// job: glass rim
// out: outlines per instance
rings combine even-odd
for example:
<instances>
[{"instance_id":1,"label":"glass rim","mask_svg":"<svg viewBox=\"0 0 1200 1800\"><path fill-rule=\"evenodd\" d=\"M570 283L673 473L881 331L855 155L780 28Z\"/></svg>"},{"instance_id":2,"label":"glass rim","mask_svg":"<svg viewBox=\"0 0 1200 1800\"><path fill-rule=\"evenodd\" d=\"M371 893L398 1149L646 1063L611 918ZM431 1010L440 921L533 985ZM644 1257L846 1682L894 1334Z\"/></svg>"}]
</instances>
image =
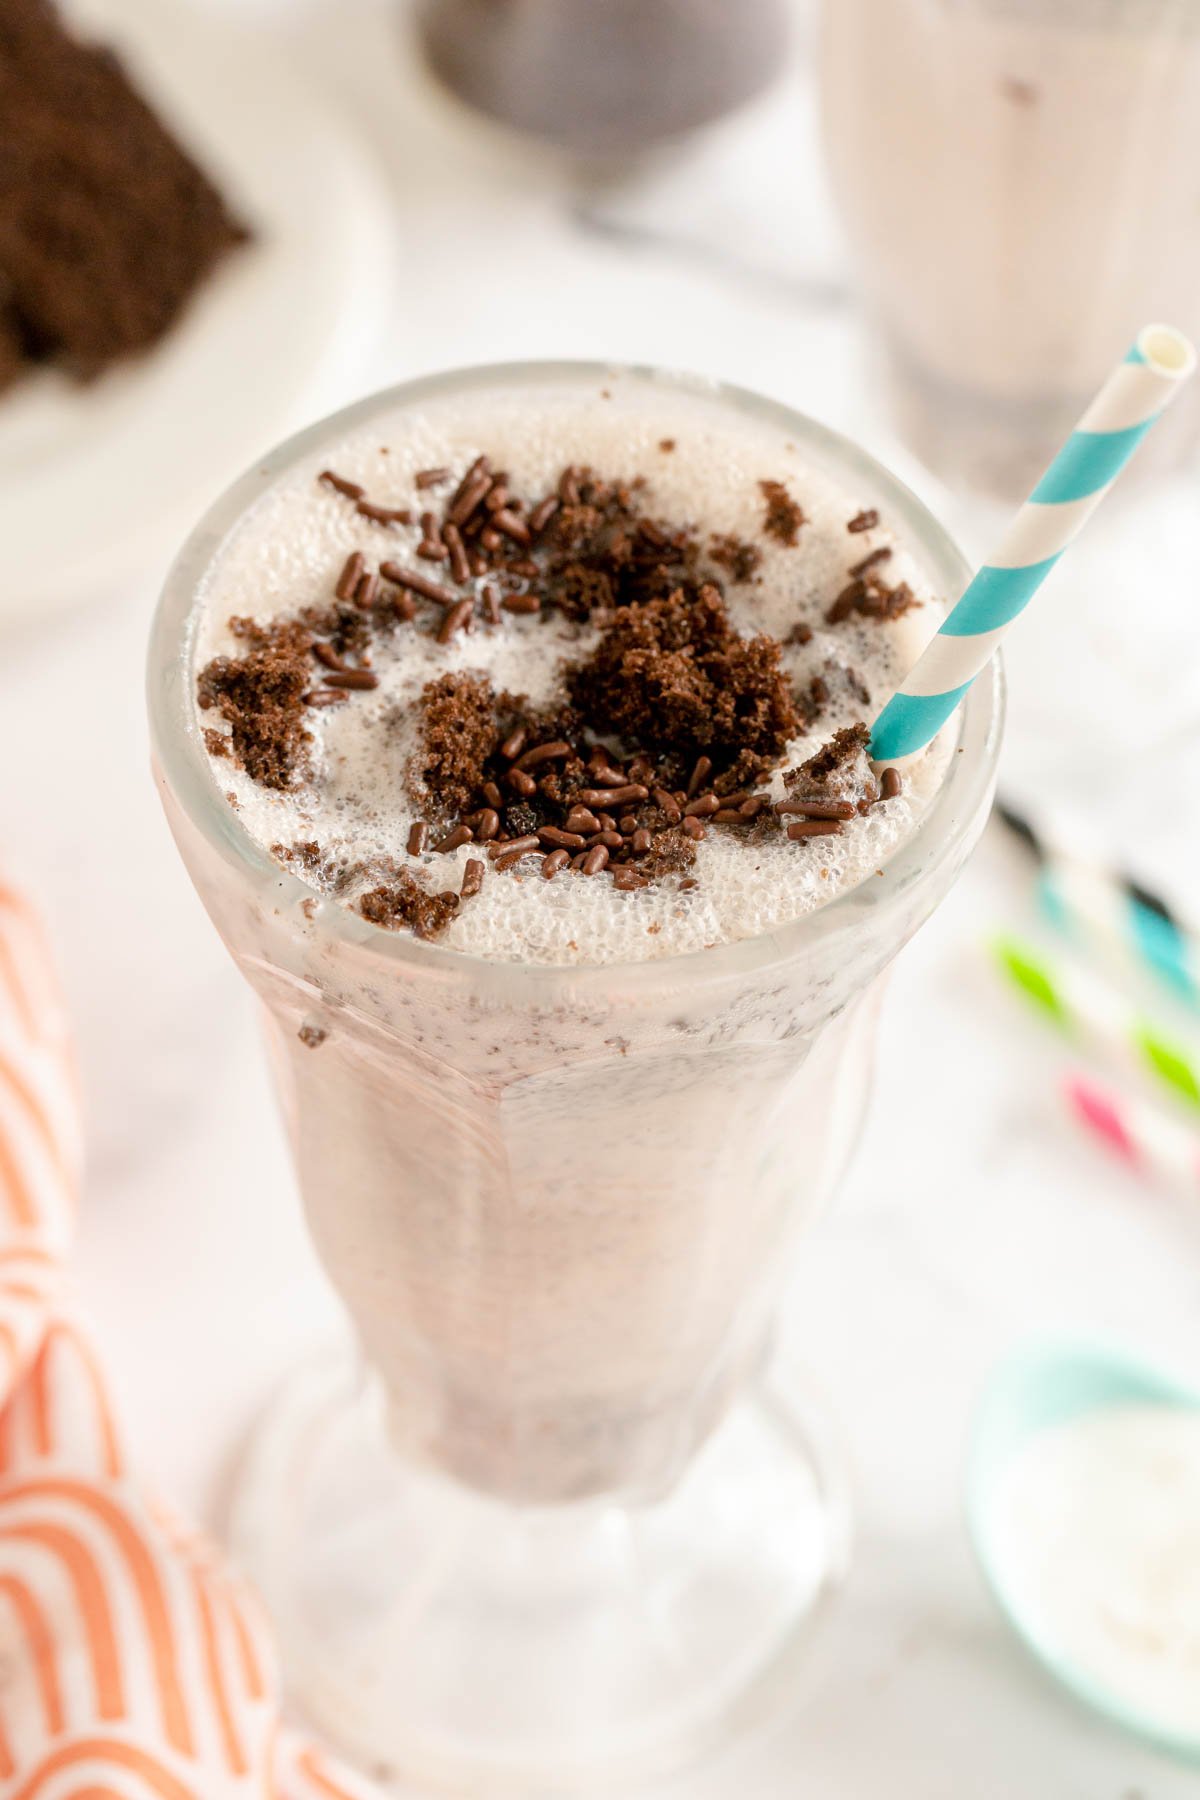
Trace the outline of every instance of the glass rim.
<instances>
[{"instance_id":1,"label":"glass rim","mask_svg":"<svg viewBox=\"0 0 1200 1800\"><path fill-rule=\"evenodd\" d=\"M888 521L918 553L940 586L956 596L972 572L952 538L908 486L854 441L798 410L734 383L652 365L582 360L538 360L460 366L400 383L358 400L293 434L252 465L216 499L192 531L168 571L153 619L147 665L147 696L152 753L177 805L231 870L273 884L281 912L316 897L321 903L318 926L324 936L414 971L505 983L516 973L525 987L672 986L780 963L861 927L955 855L992 788L1003 722L1004 680L999 657L978 677L957 715L958 737L944 779L912 831L884 862L881 878L860 881L823 905L767 932L675 955L621 962L570 964L483 957L376 925L305 883L258 845L224 797L203 742L191 691L195 603L207 575L235 527L280 478L335 437L424 401L491 387L528 387L581 384L623 379L705 397L782 428L834 475L864 485L887 509Z\"/></svg>"}]
</instances>

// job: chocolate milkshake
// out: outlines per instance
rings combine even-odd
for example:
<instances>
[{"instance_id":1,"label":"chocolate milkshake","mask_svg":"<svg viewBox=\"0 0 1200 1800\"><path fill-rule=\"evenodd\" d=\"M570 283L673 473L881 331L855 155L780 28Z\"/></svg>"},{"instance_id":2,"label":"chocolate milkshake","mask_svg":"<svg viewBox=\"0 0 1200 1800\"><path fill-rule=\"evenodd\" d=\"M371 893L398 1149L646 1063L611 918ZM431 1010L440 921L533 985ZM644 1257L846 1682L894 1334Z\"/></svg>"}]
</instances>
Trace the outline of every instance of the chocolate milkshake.
<instances>
[{"instance_id":1,"label":"chocolate milkshake","mask_svg":"<svg viewBox=\"0 0 1200 1800\"><path fill-rule=\"evenodd\" d=\"M731 416L723 402L629 377L540 390L483 389L381 414L305 456L250 509L213 556L188 621L189 730L204 743L212 794L270 871L257 906L223 880L201 883L235 952L266 996L311 1230L389 1396L396 1440L468 1482L514 1498L547 1500L666 1487L760 1353L787 1242L821 1204L857 1114L868 1058L850 1002L895 944L868 926L826 968L772 957L769 938L872 883L937 793L953 743L941 742L899 774L870 768L863 725L941 618L943 593L867 492L844 487L782 428ZM744 981L720 980L725 951L751 941L759 968ZM389 979L375 965L390 952L402 958Z\"/></svg>"},{"instance_id":2,"label":"chocolate milkshake","mask_svg":"<svg viewBox=\"0 0 1200 1800\"><path fill-rule=\"evenodd\" d=\"M310 1230L373 1374L366 1390L299 1377L258 1438L239 1501L237 1539L282 1626L296 1693L349 1750L425 1778L528 1794L627 1779L684 1759L782 1683L803 1626L842 1564L845 1528L819 1442L758 1380L794 1240L825 1204L858 1134L870 1074L878 976L947 890L987 815L998 732L997 684L985 676L943 738L898 772L870 765L864 729L964 581L962 561L912 495L836 434L755 396L685 377L575 365L529 365L438 376L365 402L284 447L218 502L172 571L154 633L150 695L158 779L176 840L208 910L261 1001Z\"/></svg>"}]
</instances>

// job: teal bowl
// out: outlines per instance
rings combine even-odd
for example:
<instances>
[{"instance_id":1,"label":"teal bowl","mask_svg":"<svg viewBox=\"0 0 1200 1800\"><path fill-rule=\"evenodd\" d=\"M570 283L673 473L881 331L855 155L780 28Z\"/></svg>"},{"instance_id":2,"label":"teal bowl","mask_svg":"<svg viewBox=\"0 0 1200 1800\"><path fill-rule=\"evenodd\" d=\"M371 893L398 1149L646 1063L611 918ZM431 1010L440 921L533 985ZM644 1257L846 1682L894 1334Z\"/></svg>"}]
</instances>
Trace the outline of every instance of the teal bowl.
<instances>
[{"instance_id":1,"label":"teal bowl","mask_svg":"<svg viewBox=\"0 0 1200 1800\"><path fill-rule=\"evenodd\" d=\"M1200 1387L1165 1369L1151 1365L1117 1343L1046 1340L1024 1347L1000 1366L986 1386L973 1427L968 1455L966 1494L968 1526L976 1557L990 1592L1013 1630L1044 1668L1079 1699L1117 1725L1177 1757L1200 1761L1200 1715L1194 1733L1171 1732L1125 1703L1046 1642L1015 1596L1011 1559L1001 1547L992 1505L1002 1473L1032 1435L1090 1413L1134 1404L1200 1410Z\"/></svg>"}]
</instances>

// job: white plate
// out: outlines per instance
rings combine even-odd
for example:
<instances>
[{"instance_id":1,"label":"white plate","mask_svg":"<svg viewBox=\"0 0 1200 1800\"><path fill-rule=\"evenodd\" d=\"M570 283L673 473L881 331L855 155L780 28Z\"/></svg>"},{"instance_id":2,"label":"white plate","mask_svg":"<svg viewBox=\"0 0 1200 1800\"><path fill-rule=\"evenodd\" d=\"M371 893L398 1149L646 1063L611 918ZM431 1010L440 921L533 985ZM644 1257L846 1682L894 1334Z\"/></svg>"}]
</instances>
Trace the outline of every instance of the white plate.
<instances>
[{"instance_id":1,"label":"white plate","mask_svg":"<svg viewBox=\"0 0 1200 1800\"><path fill-rule=\"evenodd\" d=\"M256 233L253 245L232 255L203 287L174 331L151 355L80 389L54 373L37 374L0 398L0 623L111 590L169 553L210 499L255 457L291 430L353 396L382 335L395 290L394 218L387 190L368 154L322 94L290 67L277 45L226 22L185 11L160 0L75 0L69 15L119 49L137 82Z\"/></svg>"}]
</instances>

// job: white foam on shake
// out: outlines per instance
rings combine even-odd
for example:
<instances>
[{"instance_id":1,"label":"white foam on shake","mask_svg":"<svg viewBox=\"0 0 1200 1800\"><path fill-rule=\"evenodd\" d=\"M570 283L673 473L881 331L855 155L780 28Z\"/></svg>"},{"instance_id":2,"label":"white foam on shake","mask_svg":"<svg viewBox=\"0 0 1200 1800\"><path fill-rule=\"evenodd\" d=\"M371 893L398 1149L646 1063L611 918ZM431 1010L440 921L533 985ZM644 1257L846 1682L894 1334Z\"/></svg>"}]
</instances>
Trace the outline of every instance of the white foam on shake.
<instances>
[{"instance_id":1,"label":"white foam on shake","mask_svg":"<svg viewBox=\"0 0 1200 1800\"><path fill-rule=\"evenodd\" d=\"M213 563L197 611L191 648L194 671L215 655L245 652L227 626L232 615L262 620L328 602L348 553L360 548L372 567L389 557L437 577L439 569L414 559L419 529L373 525L316 478L325 466L362 485L377 504L439 510L451 484L423 495L413 488L416 471L444 464L457 476L482 451L509 473L514 491L534 499L551 490L567 463L587 464L605 478L646 478L638 506L650 517L754 543L763 554L753 582L738 584L713 564L736 628L786 639L798 623L812 627L810 642L784 648L784 663L800 689L820 672L831 696L812 732L790 744L783 766L793 766L817 751L840 726L869 718L911 664L944 608L917 560L887 525L851 534L846 524L874 499L847 491L805 457L779 426L740 415L718 400L616 375L601 385L480 391L405 409L323 449L280 479L240 522ZM601 964L660 958L761 934L791 922L874 874L911 830L940 782L950 749L944 740L905 770L904 792L832 837L750 843L732 829L713 827L698 845L689 891L670 876L632 893L617 891L608 876L542 878L536 857L510 872L486 868L482 892L464 903L440 942L474 956L531 962ZM418 744L418 700L425 683L448 671L476 670L537 705L563 698L562 663L585 656L599 634L553 615L505 618L439 645L419 613L417 628L405 625L373 646L379 688L311 715L313 773L303 787L283 794L259 786L227 758L213 758L214 779L235 802L242 825L264 848L315 840L330 858L394 857L432 891L458 889L475 847L410 859L406 850L410 826L423 812L408 790L408 768ZM882 544L893 550L882 571L890 584L906 581L923 604L893 621L851 619L831 628L824 619L854 563ZM783 481L806 515L795 548L764 534L763 480ZM217 715L196 710L196 730L214 727Z\"/></svg>"}]
</instances>

